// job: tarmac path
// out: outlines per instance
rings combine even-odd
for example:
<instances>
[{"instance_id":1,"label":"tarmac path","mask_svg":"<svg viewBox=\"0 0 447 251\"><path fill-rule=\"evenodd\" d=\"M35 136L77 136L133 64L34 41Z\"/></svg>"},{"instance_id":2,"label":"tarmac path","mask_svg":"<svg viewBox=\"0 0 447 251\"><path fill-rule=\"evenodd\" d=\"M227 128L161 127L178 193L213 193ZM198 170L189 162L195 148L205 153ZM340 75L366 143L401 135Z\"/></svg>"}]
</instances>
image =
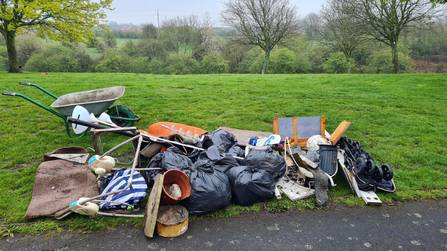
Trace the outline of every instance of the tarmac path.
<instances>
[{"instance_id":1,"label":"tarmac path","mask_svg":"<svg viewBox=\"0 0 447 251\"><path fill-rule=\"evenodd\" d=\"M114 230L84 235L65 233L45 238L38 236L17 236L13 238L0 238L0 250L134 250L288 250L447 250L447 199L399 203L395 205L370 206L355 208L350 208L339 205L332 205L326 210L307 210L301 211L293 210L280 214L274 214L265 212L251 213L224 220L205 218L189 222L188 229L183 235L173 238L165 238L154 234L154 238L146 238L142 229L128 228L124 227Z\"/></svg>"}]
</instances>

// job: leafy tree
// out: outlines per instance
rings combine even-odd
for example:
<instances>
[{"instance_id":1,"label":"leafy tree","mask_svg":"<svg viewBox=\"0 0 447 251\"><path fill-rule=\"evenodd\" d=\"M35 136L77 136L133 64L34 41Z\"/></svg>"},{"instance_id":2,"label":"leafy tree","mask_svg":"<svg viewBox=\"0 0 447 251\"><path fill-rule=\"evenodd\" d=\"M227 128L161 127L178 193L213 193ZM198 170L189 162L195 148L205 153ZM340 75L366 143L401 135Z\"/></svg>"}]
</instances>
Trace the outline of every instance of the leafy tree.
<instances>
[{"instance_id":1,"label":"leafy tree","mask_svg":"<svg viewBox=\"0 0 447 251\"><path fill-rule=\"evenodd\" d=\"M224 9L221 14L222 19L224 24L234 28L242 34L241 43L259 46L264 52L264 62L262 68L262 74L266 74L271 51L282 39L291 35L296 28L297 13L295 7L291 5L289 0L230 0L224 4Z\"/></svg>"},{"instance_id":2,"label":"leafy tree","mask_svg":"<svg viewBox=\"0 0 447 251\"><path fill-rule=\"evenodd\" d=\"M35 31L39 37L48 39L68 42L72 41L88 43L89 40L94 37L93 27L97 27L107 29L106 25L99 22L106 17L103 10L106 9L111 9L112 0L80 0L76 1L68 0L40 1L32 0L0 0L0 32L6 40L10 68L9 71L15 73L19 72L17 53L15 42L15 36L26 30Z\"/></svg>"},{"instance_id":3,"label":"leafy tree","mask_svg":"<svg viewBox=\"0 0 447 251\"><path fill-rule=\"evenodd\" d=\"M157 34L158 32L156 27L152 24L147 24L143 26L141 35L141 39L155 39L157 38Z\"/></svg>"},{"instance_id":4,"label":"leafy tree","mask_svg":"<svg viewBox=\"0 0 447 251\"><path fill-rule=\"evenodd\" d=\"M376 40L389 46L392 52L392 73L399 73L398 48L398 44L401 33L406 28L413 22L426 18L432 12L436 10L431 3L425 0L410 0L406 1L396 0L390 0L386 1L382 0L360 0L356 1L351 1L355 9L351 13L365 26L365 30Z\"/></svg>"}]
</instances>

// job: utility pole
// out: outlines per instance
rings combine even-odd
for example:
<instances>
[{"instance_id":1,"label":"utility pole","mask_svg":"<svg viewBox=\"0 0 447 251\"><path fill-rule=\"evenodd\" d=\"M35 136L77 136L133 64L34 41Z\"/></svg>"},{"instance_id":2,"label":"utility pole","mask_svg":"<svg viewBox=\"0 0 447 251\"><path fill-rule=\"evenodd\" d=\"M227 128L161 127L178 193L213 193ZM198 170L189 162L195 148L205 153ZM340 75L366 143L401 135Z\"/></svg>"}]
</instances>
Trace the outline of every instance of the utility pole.
<instances>
[{"instance_id":1,"label":"utility pole","mask_svg":"<svg viewBox=\"0 0 447 251\"><path fill-rule=\"evenodd\" d=\"M157 9L157 26L159 29L159 13Z\"/></svg>"}]
</instances>

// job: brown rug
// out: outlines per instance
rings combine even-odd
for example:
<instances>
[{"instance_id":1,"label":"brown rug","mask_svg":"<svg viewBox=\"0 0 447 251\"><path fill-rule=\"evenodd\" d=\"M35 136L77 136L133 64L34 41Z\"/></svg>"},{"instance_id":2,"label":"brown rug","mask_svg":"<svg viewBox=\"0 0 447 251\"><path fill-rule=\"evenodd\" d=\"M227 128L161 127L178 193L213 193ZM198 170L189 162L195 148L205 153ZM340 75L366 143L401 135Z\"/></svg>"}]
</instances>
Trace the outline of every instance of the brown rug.
<instances>
[{"instance_id":1,"label":"brown rug","mask_svg":"<svg viewBox=\"0 0 447 251\"><path fill-rule=\"evenodd\" d=\"M82 154L87 152L84 148L78 147L67 147L58 149L50 153L44 154L44 160L40 165L37 170L34 182L33 195L29 206L25 215L25 219L29 219L46 216L53 216L60 219L71 213L69 209L70 203L77 200L82 197L90 198L99 194L95 176L88 167L88 163L82 164L76 163L65 160L49 157L50 154Z\"/></svg>"}]
</instances>

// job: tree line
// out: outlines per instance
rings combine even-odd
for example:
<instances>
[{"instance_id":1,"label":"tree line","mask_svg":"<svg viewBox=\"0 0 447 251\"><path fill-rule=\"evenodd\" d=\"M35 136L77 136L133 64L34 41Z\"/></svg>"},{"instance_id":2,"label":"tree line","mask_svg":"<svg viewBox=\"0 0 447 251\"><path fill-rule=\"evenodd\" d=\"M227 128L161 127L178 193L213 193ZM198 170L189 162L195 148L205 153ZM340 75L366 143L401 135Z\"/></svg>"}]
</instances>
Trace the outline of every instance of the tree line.
<instances>
[{"instance_id":1,"label":"tree line","mask_svg":"<svg viewBox=\"0 0 447 251\"><path fill-rule=\"evenodd\" d=\"M394 0L383 1L357 0L329 0L318 14L312 13L301 19L296 18L296 9L286 0L263 0L259 1L241 0L227 1L221 18L234 29L228 30L214 30L212 20L206 15L201 19L194 15L163 20L160 27L149 24L144 25L141 32L97 30L88 39L90 45L86 46L68 35L61 43L46 43L31 32L25 33L15 37L17 60L22 70L31 71L90 72L124 72L166 74L254 73L379 73L414 72L420 68L421 62L428 62L430 72L447 72L447 21L445 15L439 15L440 9L434 8L432 3L419 0L402 1ZM0 70L10 70L8 42L4 39L0 39ZM118 46L116 38L127 38L126 44ZM87 52L93 49L97 51L97 57ZM384 20L379 20L373 15L378 13L378 17L388 17Z\"/></svg>"}]
</instances>

